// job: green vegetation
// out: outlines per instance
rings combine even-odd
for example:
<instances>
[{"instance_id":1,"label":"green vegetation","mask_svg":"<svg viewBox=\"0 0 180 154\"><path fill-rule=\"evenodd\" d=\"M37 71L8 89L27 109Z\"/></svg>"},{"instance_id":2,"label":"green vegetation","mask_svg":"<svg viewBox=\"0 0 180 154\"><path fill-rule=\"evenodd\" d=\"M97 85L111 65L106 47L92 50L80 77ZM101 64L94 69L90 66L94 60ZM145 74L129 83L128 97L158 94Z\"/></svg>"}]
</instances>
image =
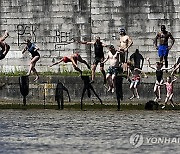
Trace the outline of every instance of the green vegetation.
<instances>
[{"instance_id":1,"label":"green vegetation","mask_svg":"<svg viewBox=\"0 0 180 154\"><path fill-rule=\"evenodd\" d=\"M62 72L55 72L51 71L43 72L39 72L39 75L42 76L54 75L67 76L78 76L80 75L79 72L75 71L69 71L65 69L64 68ZM14 70L16 71L8 72L0 72L0 75L1 77L6 76L22 76L27 74L28 73L24 71ZM91 71L89 70L84 70L83 73L83 75L89 75L89 76L91 75ZM147 72L146 74L149 76L155 76L155 72ZM100 72L96 72L96 76L100 76L103 74ZM170 75L169 71L166 75L165 73L165 76L169 76ZM126 77L126 74L120 74L125 77ZM179 74L176 74L176 76L179 76Z\"/></svg>"}]
</instances>

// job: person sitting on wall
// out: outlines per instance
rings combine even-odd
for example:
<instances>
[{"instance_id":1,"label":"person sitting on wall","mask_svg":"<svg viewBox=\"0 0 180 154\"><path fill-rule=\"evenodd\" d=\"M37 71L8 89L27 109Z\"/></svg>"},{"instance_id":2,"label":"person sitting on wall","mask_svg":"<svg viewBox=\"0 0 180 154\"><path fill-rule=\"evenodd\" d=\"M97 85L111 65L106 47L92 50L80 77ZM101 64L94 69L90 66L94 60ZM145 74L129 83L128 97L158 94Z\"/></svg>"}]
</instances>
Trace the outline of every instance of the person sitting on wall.
<instances>
[{"instance_id":1,"label":"person sitting on wall","mask_svg":"<svg viewBox=\"0 0 180 154\"><path fill-rule=\"evenodd\" d=\"M4 43L5 39L9 36L8 30L7 32L7 29L2 37L0 37L0 46L2 49L0 52L0 60L4 59L8 52L10 48L10 47L5 41Z\"/></svg>"},{"instance_id":2,"label":"person sitting on wall","mask_svg":"<svg viewBox=\"0 0 180 154\"><path fill-rule=\"evenodd\" d=\"M82 59L82 58L78 52L75 53L69 56L65 56L61 58L58 62L56 62L49 66L51 67L58 64L62 62L66 63L71 62L73 66L76 71L80 72L81 76L82 74L82 70L79 69L77 65L77 61L81 62L82 63L86 64L87 68L90 69L90 67L86 61Z\"/></svg>"}]
</instances>

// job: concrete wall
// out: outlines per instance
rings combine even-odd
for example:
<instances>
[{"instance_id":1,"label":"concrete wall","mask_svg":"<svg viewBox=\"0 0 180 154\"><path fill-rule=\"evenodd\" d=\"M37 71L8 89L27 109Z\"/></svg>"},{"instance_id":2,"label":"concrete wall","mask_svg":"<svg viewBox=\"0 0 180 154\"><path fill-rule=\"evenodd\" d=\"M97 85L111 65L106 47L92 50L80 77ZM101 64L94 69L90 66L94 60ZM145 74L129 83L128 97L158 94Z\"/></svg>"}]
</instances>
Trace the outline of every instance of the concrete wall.
<instances>
[{"instance_id":1,"label":"concrete wall","mask_svg":"<svg viewBox=\"0 0 180 154\"><path fill-rule=\"evenodd\" d=\"M157 59L157 52L153 46L153 39L158 31L160 30L160 25L164 23L167 27L167 31L171 31L176 40L175 44L169 54L170 65L174 64L180 54L180 28L179 24L180 8L180 0L102 0L104 1L96 0L18 0L0 0L0 29L1 35L6 28L10 32L10 36L6 41L12 47L6 58L0 61L0 71L6 72L17 71L27 71L30 57L28 53L22 56L21 51L23 47L23 42L24 38L31 38L40 48L41 58L37 65L37 69L42 72L47 71L58 71L73 70L70 65L55 66L51 69L47 66L53 62L57 61L60 56L68 55L77 50L81 53L82 57L86 59L90 64L93 60L93 47L73 43L74 40L85 40L89 41L93 40L96 35L99 35L104 43L109 44L113 44L117 47L119 36L118 31L120 27L125 27L128 33L132 38L134 42L133 46L129 49L130 55L137 47L145 57L150 57L154 63ZM151 69L147 68L145 62L144 71L152 71ZM87 69L83 64L80 68Z\"/></svg>"},{"instance_id":2,"label":"concrete wall","mask_svg":"<svg viewBox=\"0 0 180 154\"><path fill-rule=\"evenodd\" d=\"M30 78L29 90L29 94L27 97L27 104L43 104L45 100L46 105L47 104L57 104L55 101L55 91L58 81L58 80L63 83L66 88L68 88L72 102L80 102L81 94L82 96L83 85L84 85L82 80L78 77L71 77L53 76L49 76L47 77L42 77L39 81L38 83L34 83L32 78ZM19 78L17 77L1 77L0 80L0 104L2 104L5 100L5 103L11 103L13 102L22 104L22 96L20 92L19 82ZM154 100L155 96L153 92L154 81L155 81L154 77L150 77L147 79L143 78L140 84L138 90L139 88L140 99L136 99L133 101L128 100L132 95L132 93L129 88L129 81L128 83L125 78L123 81L123 91L124 97L123 102L133 103L134 101L140 103L145 102L149 100ZM108 93L104 86L103 87L103 82L102 77L97 77L96 79L96 83L92 84L96 92L105 104L107 102L116 103L116 95L111 93ZM180 90L180 80L178 79L174 85L174 98L173 98L175 102L179 102L180 98L180 94L179 96ZM161 95L162 93L162 102L164 102L166 91L165 93L165 88L163 85ZM84 102L88 101L92 100L87 97L87 93L85 93L85 96L83 100ZM66 92L64 92L64 99L66 103L68 101L68 97ZM94 101L98 101L98 100L95 96L91 90L92 97L91 97Z\"/></svg>"}]
</instances>

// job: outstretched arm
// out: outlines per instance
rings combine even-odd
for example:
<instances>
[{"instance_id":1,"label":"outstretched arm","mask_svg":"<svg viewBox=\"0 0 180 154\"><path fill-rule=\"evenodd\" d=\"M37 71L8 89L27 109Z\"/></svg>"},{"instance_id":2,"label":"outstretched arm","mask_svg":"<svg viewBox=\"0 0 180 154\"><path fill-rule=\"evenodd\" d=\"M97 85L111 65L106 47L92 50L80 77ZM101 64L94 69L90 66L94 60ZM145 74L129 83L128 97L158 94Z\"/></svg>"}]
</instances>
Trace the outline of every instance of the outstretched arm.
<instances>
[{"instance_id":1,"label":"outstretched arm","mask_svg":"<svg viewBox=\"0 0 180 154\"><path fill-rule=\"evenodd\" d=\"M140 69L138 68L133 69L136 70L142 73L146 79L148 77L145 72L144 72Z\"/></svg>"},{"instance_id":2,"label":"outstretched arm","mask_svg":"<svg viewBox=\"0 0 180 154\"><path fill-rule=\"evenodd\" d=\"M130 46L132 46L133 43L132 38L128 37L128 44L126 48L123 50L127 51Z\"/></svg>"},{"instance_id":3,"label":"outstretched arm","mask_svg":"<svg viewBox=\"0 0 180 154\"><path fill-rule=\"evenodd\" d=\"M64 60L62 59L64 58L60 59L61 60L57 62L52 64L53 65L48 66L51 67L60 63Z\"/></svg>"},{"instance_id":4,"label":"outstretched arm","mask_svg":"<svg viewBox=\"0 0 180 154\"><path fill-rule=\"evenodd\" d=\"M173 75L176 70L180 67L180 63L179 63L172 72L171 75Z\"/></svg>"},{"instance_id":5,"label":"outstretched arm","mask_svg":"<svg viewBox=\"0 0 180 154\"><path fill-rule=\"evenodd\" d=\"M153 43L156 49L158 50L157 41L159 37L159 32L154 39Z\"/></svg>"},{"instance_id":6,"label":"outstretched arm","mask_svg":"<svg viewBox=\"0 0 180 154\"><path fill-rule=\"evenodd\" d=\"M22 54L24 54L24 53L27 49L27 47L26 45L22 51Z\"/></svg>"},{"instance_id":7,"label":"outstretched arm","mask_svg":"<svg viewBox=\"0 0 180 154\"><path fill-rule=\"evenodd\" d=\"M94 42L83 41L79 41L78 43L83 44L87 44L87 45L96 43Z\"/></svg>"},{"instance_id":8,"label":"outstretched arm","mask_svg":"<svg viewBox=\"0 0 180 154\"><path fill-rule=\"evenodd\" d=\"M170 32L170 37L172 41L171 46L168 47L168 50L170 50L174 44L175 40L171 33Z\"/></svg>"},{"instance_id":9,"label":"outstretched arm","mask_svg":"<svg viewBox=\"0 0 180 154\"><path fill-rule=\"evenodd\" d=\"M148 64L149 67L155 70L157 69L151 66L149 58L147 58Z\"/></svg>"},{"instance_id":10,"label":"outstretched arm","mask_svg":"<svg viewBox=\"0 0 180 154\"><path fill-rule=\"evenodd\" d=\"M39 49L39 48L36 44L35 47L34 51L40 50Z\"/></svg>"},{"instance_id":11,"label":"outstretched arm","mask_svg":"<svg viewBox=\"0 0 180 154\"><path fill-rule=\"evenodd\" d=\"M108 54L107 58L103 59L105 60L100 63L103 63L107 62L108 58L109 60L109 56Z\"/></svg>"},{"instance_id":12,"label":"outstretched arm","mask_svg":"<svg viewBox=\"0 0 180 154\"><path fill-rule=\"evenodd\" d=\"M173 84L177 79L177 77L175 75L174 78L172 81Z\"/></svg>"},{"instance_id":13,"label":"outstretched arm","mask_svg":"<svg viewBox=\"0 0 180 154\"><path fill-rule=\"evenodd\" d=\"M164 68L161 70L170 70L174 68L174 66L173 66L169 68Z\"/></svg>"},{"instance_id":14,"label":"outstretched arm","mask_svg":"<svg viewBox=\"0 0 180 154\"><path fill-rule=\"evenodd\" d=\"M144 62L144 58L142 56L142 59L140 60L142 60L140 68L142 69L143 67Z\"/></svg>"}]
</instances>

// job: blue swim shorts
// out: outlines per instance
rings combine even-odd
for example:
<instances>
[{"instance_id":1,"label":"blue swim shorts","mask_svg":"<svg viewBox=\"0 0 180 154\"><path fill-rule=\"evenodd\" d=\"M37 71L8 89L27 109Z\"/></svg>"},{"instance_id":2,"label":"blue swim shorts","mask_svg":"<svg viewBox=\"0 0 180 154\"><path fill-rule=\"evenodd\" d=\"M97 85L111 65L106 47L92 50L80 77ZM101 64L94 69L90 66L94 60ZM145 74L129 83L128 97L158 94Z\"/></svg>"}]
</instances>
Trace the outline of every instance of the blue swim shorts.
<instances>
[{"instance_id":1,"label":"blue swim shorts","mask_svg":"<svg viewBox=\"0 0 180 154\"><path fill-rule=\"evenodd\" d=\"M158 53L159 57L169 56L168 55L168 51L169 53L168 46L166 45L159 45L158 49Z\"/></svg>"}]
</instances>

